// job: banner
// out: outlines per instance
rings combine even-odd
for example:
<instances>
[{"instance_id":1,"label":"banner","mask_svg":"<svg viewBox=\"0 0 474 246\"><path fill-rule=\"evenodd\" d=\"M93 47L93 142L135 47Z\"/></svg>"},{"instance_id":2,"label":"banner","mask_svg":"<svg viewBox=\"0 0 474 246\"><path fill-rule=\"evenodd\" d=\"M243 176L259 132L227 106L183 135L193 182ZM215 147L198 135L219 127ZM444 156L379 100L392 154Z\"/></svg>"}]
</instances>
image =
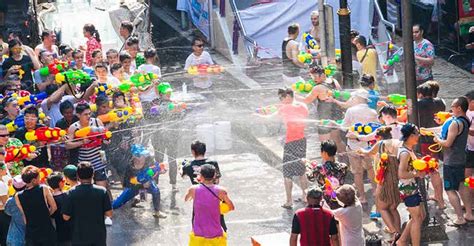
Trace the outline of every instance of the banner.
<instances>
[{"instance_id":1,"label":"banner","mask_svg":"<svg viewBox=\"0 0 474 246\"><path fill-rule=\"evenodd\" d=\"M188 13L193 23L205 36L208 40L209 42L210 38L210 18L209 7L210 1L208 0L187 0L186 3L186 10Z\"/></svg>"}]
</instances>

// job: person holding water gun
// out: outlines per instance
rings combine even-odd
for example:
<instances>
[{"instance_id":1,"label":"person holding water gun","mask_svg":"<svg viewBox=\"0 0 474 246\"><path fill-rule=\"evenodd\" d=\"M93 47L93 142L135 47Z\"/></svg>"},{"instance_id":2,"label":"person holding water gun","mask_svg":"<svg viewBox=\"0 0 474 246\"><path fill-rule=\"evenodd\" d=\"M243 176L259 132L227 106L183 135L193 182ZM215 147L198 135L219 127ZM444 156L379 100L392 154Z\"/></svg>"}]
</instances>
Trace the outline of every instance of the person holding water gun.
<instances>
[{"instance_id":1,"label":"person holding water gun","mask_svg":"<svg viewBox=\"0 0 474 246\"><path fill-rule=\"evenodd\" d=\"M124 186L125 188L121 194L113 201L112 206L113 209L117 209L139 194L140 189L145 189L152 194L152 198L154 211L153 216L156 218L165 218L168 216L160 211L160 191L155 181L156 176L166 173L166 170L163 165L148 166L152 160L150 153L143 145L137 144L131 145L132 161L126 172L124 179Z\"/></svg>"}]
</instances>

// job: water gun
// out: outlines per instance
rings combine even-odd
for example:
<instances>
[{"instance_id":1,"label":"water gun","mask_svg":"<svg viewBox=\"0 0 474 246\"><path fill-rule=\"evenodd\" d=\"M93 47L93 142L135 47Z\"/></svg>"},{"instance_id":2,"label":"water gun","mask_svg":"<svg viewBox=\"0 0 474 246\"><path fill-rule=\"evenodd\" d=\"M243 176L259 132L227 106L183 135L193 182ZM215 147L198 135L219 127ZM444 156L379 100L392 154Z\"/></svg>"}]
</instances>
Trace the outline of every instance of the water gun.
<instances>
[{"instance_id":1,"label":"water gun","mask_svg":"<svg viewBox=\"0 0 474 246\"><path fill-rule=\"evenodd\" d=\"M330 64L328 65L324 68L324 72L326 76L331 77L337 72L337 66L333 64Z\"/></svg>"},{"instance_id":2,"label":"water gun","mask_svg":"<svg viewBox=\"0 0 474 246\"><path fill-rule=\"evenodd\" d=\"M81 138L86 138L90 140L91 140L91 142L82 146L85 148L90 148L99 147L102 143L103 140L106 140L111 138L112 136L112 132L103 127L93 127L89 126L78 130L75 133L75 137L76 139Z\"/></svg>"},{"instance_id":3,"label":"water gun","mask_svg":"<svg viewBox=\"0 0 474 246\"><path fill-rule=\"evenodd\" d=\"M380 157L380 160L377 166L377 172L375 176L375 182L378 184L382 184L384 180L385 171L387 167L388 163L388 154L386 153L382 153Z\"/></svg>"},{"instance_id":4,"label":"water gun","mask_svg":"<svg viewBox=\"0 0 474 246\"><path fill-rule=\"evenodd\" d=\"M370 123L364 124L360 123L356 123L356 124L350 127L350 130L359 134L360 135L366 135L370 134L383 125L379 124L381 123L372 122Z\"/></svg>"},{"instance_id":5,"label":"water gun","mask_svg":"<svg viewBox=\"0 0 474 246\"><path fill-rule=\"evenodd\" d=\"M48 97L47 93L45 92L41 92L37 94L32 94L27 96L21 97L20 97L17 99L19 107L20 106L22 106L31 104L36 105Z\"/></svg>"},{"instance_id":6,"label":"water gun","mask_svg":"<svg viewBox=\"0 0 474 246\"><path fill-rule=\"evenodd\" d=\"M310 53L304 52L306 51L301 51L297 56L297 58L300 63L311 64L313 60L313 55Z\"/></svg>"},{"instance_id":7,"label":"water gun","mask_svg":"<svg viewBox=\"0 0 474 246\"><path fill-rule=\"evenodd\" d=\"M6 125L7 129L11 134L11 132L15 132L18 128L26 126L25 125L24 115L20 115L16 117L15 120L7 124Z\"/></svg>"},{"instance_id":8,"label":"water gun","mask_svg":"<svg viewBox=\"0 0 474 246\"><path fill-rule=\"evenodd\" d=\"M326 119L322 119L317 121L318 123L319 124L323 126L327 126L331 124L331 123L334 124L341 125L343 121L344 120L332 120Z\"/></svg>"},{"instance_id":9,"label":"water gun","mask_svg":"<svg viewBox=\"0 0 474 246\"><path fill-rule=\"evenodd\" d=\"M305 32L304 34L303 32L302 38L304 41L304 42L310 49L319 50L320 48L317 42L312 35L307 32Z\"/></svg>"},{"instance_id":10,"label":"water gun","mask_svg":"<svg viewBox=\"0 0 474 246\"><path fill-rule=\"evenodd\" d=\"M182 102L170 102L168 105L168 110L174 112L181 112L185 110L186 110L187 106L186 103Z\"/></svg>"},{"instance_id":11,"label":"water gun","mask_svg":"<svg viewBox=\"0 0 474 246\"><path fill-rule=\"evenodd\" d=\"M140 101L139 95L134 93L130 95L130 103L133 113L130 120L134 121L135 119L144 117L143 116L143 110L142 105Z\"/></svg>"},{"instance_id":12,"label":"water gun","mask_svg":"<svg viewBox=\"0 0 474 246\"><path fill-rule=\"evenodd\" d=\"M166 164L164 163L155 163L155 164L142 170L138 172L136 176L131 178L130 183L135 185L140 184L138 183L144 184L152 180L154 176L162 170L166 170Z\"/></svg>"},{"instance_id":13,"label":"water gun","mask_svg":"<svg viewBox=\"0 0 474 246\"><path fill-rule=\"evenodd\" d=\"M335 56L336 60L340 60L341 58L341 49L335 49Z\"/></svg>"},{"instance_id":14,"label":"water gun","mask_svg":"<svg viewBox=\"0 0 474 246\"><path fill-rule=\"evenodd\" d=\"M69 69L69 70L59 73L55 75L55 79L56 83L60 84L60 85L66 82L71 84L78 85L86 84L91 82L91 78L90 75L82 70L75 70Z\"/></svg>"},{"instance_id":15,"label":"water gun","mask_svg":"<svg viewBox=\"0 0 474 246\"><path fill-rule=\"evenodd\" d=\"M339 182L337 178L329 176L324 179L324 188L325 194L333 199L337 198L336 197L336 194L335 189L339 186Z\"/></svg>"},{"instance_id":16,"label":"water gun","mask_svg":"<svg viewBox=\"0 0 474 246\"><path fill-rule=\"evenodd\" d=\"M434 116L435 118L439 119L440 124L444 124L448 119L452 117L452 114L449 112L440 111L440 112L435 113Z\"/></svg>"},{"instance_id":17,"label":"water gun","mask_svg":"<svg viewBox=\"0 0 474 246\"><path fill-rule=\"evenodd\" d=\"M25 135L25 139L29 141L33 141L50 142L54 142L59 141L62 137L66 135L66 131L61 129L57 127L53 128L49 127L40 127L36 129L28 131Z\"/></svg>"},{"instance_id":18,"label":"water gun","mask_svg":"<svg viewBox=\"0 0 474 246\"><path fill-rule=\"evenodd\" d=\"M304 81L299 81L295 83L292 84L292 90L295 91L302 93L307 93L311 92L311 91L316 84L313 80L310 80L306 82Z\"/></svg>"},{"instance_id":19,"label":"water gun","mask_svg":"<svg viewBox=\"0 0 474 246\"><path fill-rule=\"evenodd\" d=\"M110 111L106 114L98 116L97 118L103 122L104 124L110 122L124 122L130 118L131 115L132 117L133 109L130 107L124 107L126 108L119 109L115 109Z\"/></svg>"},{"instance_id":20,"label":"water gun","mask_svg":"<svg viewBox=\"0 0 474 246\"><path fill-rule=\"evenodd\" d=\"M469 177L465 178L464 186L465 184L465 186L470 188L474 188L474 177L470 176L472 177Z\"/></svg>"},{"instance_id":21,"label":"water gun","mask_svg":"<svg viewBox=\"0 0 474 246\"><path fill-rule=\"evenodd\" d=\"M187 71L189 75L198 75L215 74L223 73L224 69L222 66L218 65L201 64L199 64L201 65L194 66L190 66Z\"/></svg>"},{"instance_id":22,"label":"water gun","mask_svg":"<svg viewBox=\"0 0 474 246\"><path fill-rule=\"evenodd\" d=\"M122 82L118 87L119 90L123 93L129 93L131 89L131 88L135 85L129 82Z\"/></svg>"},{"instance_id":23,"label":"water gun","mask_svg":"<svg viewBox=\"0 0 474 246\"><path fill-rule=\"evenodd\" d=\"M99 83L99 85L96 89L95 87L95 93L98 95L105 95L110 94L112 87L110 84L104 83Z\"/></svg>"},{"instance_id":24,"label":"water gun","mask_svg":"<svg viewBox=\"0 0 474 246\"><path fill-rule=\"evenodd\" d=\"M137 54L135 58L136 67L138 68L140 65L145 64L146 60L144 56L140 54Z\"/></svg>"},{"instance_id":25,"label":"water gun","mask_svg":"<svg viewBox=\"0 0 474 246\"><path fill-rule=\"evenodd\" d=\"M55 75L66 70L68 66L68 64L67 62L63 62L59 60L55 59L52 63L47 66L40 68L39 71L41 76L46 76L51 75L49 74Z\"/></svg>"},{"instance_id":26,"label":"water gun","mask_svg":"<svg viewBox=\"0 0 474 246\"><path fill-rule=\"evenodd\" d=\"M142 91L147 89L148 87L152 85L152 81L158 79L158 75L153 73L148 73L144 74L138 73L139 74L135 74L130 77L130 82L138 89Z\"/></svg>"},{"instance_id":27,"label":"water gun","mask_svg":"<svg viewBox=\"0 0 474 246\"><path fill-rule=\"evenodd\" d=\"M268 115L276 113L278 111L278 107L275 105L268 105L270 106L260 107L256 109L256 113L264 115Z\"/></svg>"},{"instance_id":28,"label":"water gun","mask_svg":"<svg viewBox=\"0 0 474 246\"><path fill-rule=\"evenodd\" d=\"M348 100L351 96L351 92L347 91L331 90L329 91L328 92L328 96L334 97L336 99Z\"/></svg>"},{"instance_id":29,"label":"water gun","mask_svg":"<svg viewBox=\"0 0 474 246\"><path fill-rule=\"evenodd\" d=\"M397 121L402 122L407 122L407 118L408 106L406 105L404 106L403 106L396 108L397 112Z\"/></svg>"},{"instance_id":30,"label":"water gun","mask_svg":"<svg viewBox=\"0 0 474 246\"><path fill-rule=\"evenodd\" d=\"M391 58L387 59L386 63L383 66L384 69L387 70L393 67L395 64L396 63L400 62L400 55L398 54L394 54Z\"/></svg>"},{"instance_id":31,"label":"water gun","mask_svg":"<svg viewBox=\"0 0 474 246\"><path fill-rule=\"evenodd\" d=\"M21 145L23 146L12 146L5 148L5 152L6 150L4 162L18 162L22 160L30 158L32 153L36 151L36 147L32 145L26 144Z\"/></svg>"},{"instance_id":32,"label":"water gun","mask_svg":"<svg viewBox=\"0 0 474 246\"><path fill-rule=\"evenodd\" d=\"M53 173L53 170L50 168L40 168L39 171L39 182L42 184L46 183L46 181L49 175Z\"/></svg>"},{"instance_id":33,"label":"water gun","mask_svg":"<svg viewBox=\"0 0 474 246\"><path fill-rule=\"evenodd\" d=\"M395 105L399 106L406 105L406 95L396 94L391 94L387 96L388 101L389 101Z\"/></svg>"},{"instance_id":34,"label":"water gun","mask_svg":"<svg viewBox=\"0 0 474 246\"><path fill-rule=\"evenodd\" d=\"M419 159L417 159L412 161L412 165L414 169L420 172L428 172L426 173L432 172L438 169L439 164L437 160L428 155L427 155Z\"/></svg>"}]
</instances>

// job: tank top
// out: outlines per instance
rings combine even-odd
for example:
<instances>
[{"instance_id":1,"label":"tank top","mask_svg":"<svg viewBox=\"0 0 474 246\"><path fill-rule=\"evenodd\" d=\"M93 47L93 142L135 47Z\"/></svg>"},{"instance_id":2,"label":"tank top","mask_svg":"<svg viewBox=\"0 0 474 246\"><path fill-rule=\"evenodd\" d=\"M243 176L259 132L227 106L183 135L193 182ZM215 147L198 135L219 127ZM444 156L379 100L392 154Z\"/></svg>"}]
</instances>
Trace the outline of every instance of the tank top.
<instances>
[{"instance_id":1,"label":"tank top","mask_svg":"<svg viewBox=\"0 0 474 246\"><path fill-rule=\"evenodd\" d=\"M458 130L461 129L461 133L457 135L451 147L443 149L444 164L448 166L457 167L464 167L466 163L466 156L465 151L467 143L469 129L470 125L469 120L462 116L454 118L452 125L457 122Z\"/></svg>"},{"instance_id":2,"label":"tank top","mask_svg":"<svg viewBox=\"0 0 474 246\"><path fill-rule=\"evenodd\" d=\"M342 113L340 109L335 103L323 101L318 98L317 101L317 111L319 119L323 119L338 120L342 119ZM333 80L331 79L330 78L330 83L326 82L326 81L320 84L321 85L325 87L329 90L335 90L336 86Z\"/></svg>"},{"instance_id":3,"label":"tank top","mask_svg":"<svg viewBox=\"0 0 474 246\"><path fill-rule=\"evenodd\" d=\"M193 231L196 236L207 238L214 238L218 237L223 236L223 230L220 223L220 207L219 209L220 200L215 196L219 194L219 189L217 185L206 186L211 190L209 190L201 184L196 187L193 206L194 210L194 216ZM213 195L210 191L214 192Z\"/></svg>"},{"instance_id":4,"label":"tank top","mask_svg":"<svg viewBox=\"0 0 474 246\"><path fill-rule=\"evenodd\" d=\"M55 237L55 231L49 214L49 210L46 204L42 186L37 186L31 189L27 189L19 193L18 197L27 221L26 226L26 230L25 239L34 241L38 242L50 240L51 237Z\"/></svg>"},{"instance_id":5,"label":"tank top","mask_svg":"<svg viewBox=\"0 0 474 246\"><path fill-rule=\"evenodd\" d=\"M105 163L102 162L102 160L100 152L101 150L101 146L97 146L97 147L88 148L82 147L79 148L79 155L78 160L81 161L87 161L91 163L94 169L94 171L102 170L106 167ZM98 123L96 118L91 118L89 122L89 126L96 127L98 127ZM76 131L82 128L79 121L72 124L74 125L75 131Z\"/></svg>"},{"instance_id":6,"label":"tank top","mask_svg":"<svg viewBox=\"0 0 474 246\"><path fill-rule=\"evenodd\" d=\"M286 52L286 48L289 42L295 39L285 39L282 44L282 60L283 70L283 74L289 77L295 77L299 76L300 68L296 65L293 62L287 55Z\"/></svg>"},{"instance_id":7,"label":"tank top","mask_svg":"<svg viewBox=\"0 0 474 246\"><path fill-rule=\"evenodd\" d=\"M401 197L406 197L418 193L418 187L415 178L405 179L399 178L399 189ZM410 150L403 146L398 149L398 150L397 158L399 162L401 153L405 152L409 153L410 157L408 165L408 168L410 172L414 170L412 163L413 160L416 159L416 155Z\"/></svg>"}]
</instances>

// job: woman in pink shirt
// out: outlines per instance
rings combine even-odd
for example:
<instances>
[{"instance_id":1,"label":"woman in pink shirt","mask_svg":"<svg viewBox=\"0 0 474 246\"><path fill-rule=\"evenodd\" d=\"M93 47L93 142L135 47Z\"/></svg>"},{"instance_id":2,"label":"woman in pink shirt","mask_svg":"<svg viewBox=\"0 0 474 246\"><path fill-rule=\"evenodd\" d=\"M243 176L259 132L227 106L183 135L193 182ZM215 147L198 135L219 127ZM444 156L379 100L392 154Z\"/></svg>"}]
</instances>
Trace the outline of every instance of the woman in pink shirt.
<instances>
[{"instance_id":1,"label":"woman in pink shirt","mask_svg":"<svg viewBox=\"0 0 474 246\"><path fill-rule=\"evenodd\" d=\"M84 37L88 39L86 43L86 64L90 66L92 62L92 52L95 50L100 50L102 49L100 36L97 30L93 24L85 24L83 28L83 31Z\"/></svg>"}]
</instances>

